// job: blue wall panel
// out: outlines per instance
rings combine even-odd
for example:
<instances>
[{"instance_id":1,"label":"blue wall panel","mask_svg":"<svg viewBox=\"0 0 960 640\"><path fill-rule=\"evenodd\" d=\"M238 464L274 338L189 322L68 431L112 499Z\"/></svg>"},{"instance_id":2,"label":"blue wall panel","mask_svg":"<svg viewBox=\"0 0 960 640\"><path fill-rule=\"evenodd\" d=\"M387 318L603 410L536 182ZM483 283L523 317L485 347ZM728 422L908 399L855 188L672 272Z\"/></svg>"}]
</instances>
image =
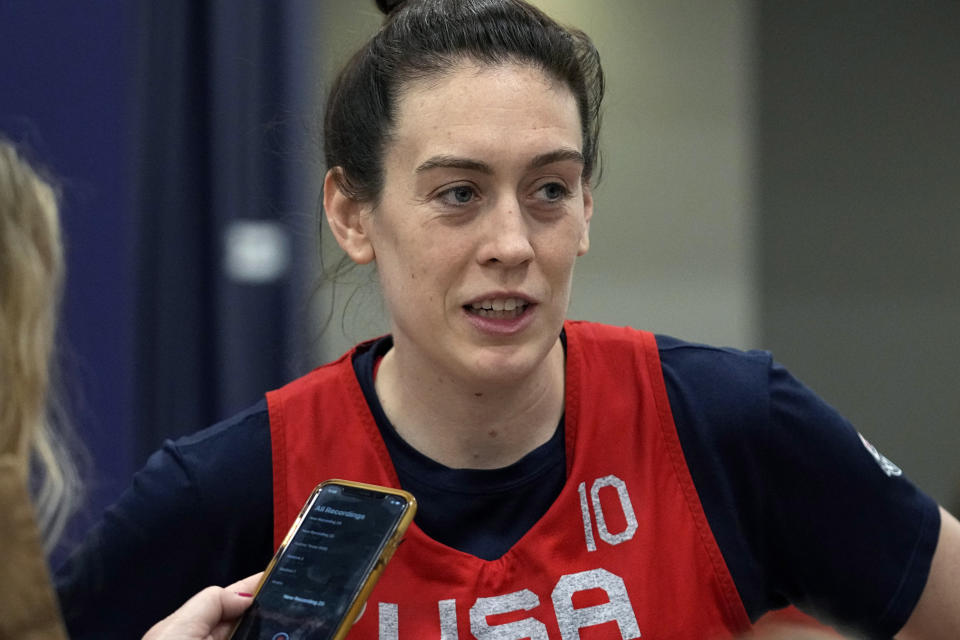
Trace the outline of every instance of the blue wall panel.
<instances>
[{"instance_id":1,"label":"blue wall panel","mask_svg":"<svg viewBox=\"0 0 960 640\"><path fill-rule=\"evenodd\" d=\"M79 3L72 0L16 0L0 3L0 130L53 172L61 182L64 193L62 215L68 252L68 279L63 313L67 347L66 385L76 429L90 450L94 461L87 512L95 516L127 484L134 465L131 420L133 284L132 251L134 216L130 214L131 184L128 137L130 78L134 57L132 4L118 0Z\"/></svg>"}]
</instances>

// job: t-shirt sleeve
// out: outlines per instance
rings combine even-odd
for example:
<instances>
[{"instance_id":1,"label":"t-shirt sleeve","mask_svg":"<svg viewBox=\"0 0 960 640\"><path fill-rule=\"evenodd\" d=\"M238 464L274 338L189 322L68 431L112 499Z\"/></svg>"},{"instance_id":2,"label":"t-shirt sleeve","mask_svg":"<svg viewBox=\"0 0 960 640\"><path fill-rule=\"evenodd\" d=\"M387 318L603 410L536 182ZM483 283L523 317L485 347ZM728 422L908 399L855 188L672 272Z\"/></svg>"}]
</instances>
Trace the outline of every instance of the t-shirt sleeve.
<instances>
[{"instance_id":1,"label":"t-shirt sleeve","mask_svg":"<svg viewBox=\"0 0 960 640\"><path fill-rule=\"evenodd\" d=\"M765 612L791 603L830 624L870 637L892 637L906 621L924 588L939 531L939 511L934 501L917 489L893 463L880 454L839 413L764 353L703 348L658 338L663 344L664 375L684 453L707 516L749 614L754 620Z\"/></svg>"},{"instance_id":2,"label":"t-shirt sleeve","mask_svg":"<svg viewBox=\"0 0 960 640\"><path fill-rule=\"evenodd\" d=\"M771 531L797 546L785 545L773 555L778 561L774 575L778 590L799 607L878 637L892 637L904 625L924 588L938 537L940 521L937 505L906 478L900 469L874 449L846 420L776 363L770 367L770 423L766 448L769 461L766 472L771 481L767 511Z\"/></svg>"},{"instance_id":3,"label":"t-shirt sleeve","mask_svg":"<svg viewBox=\"0 0 960 640\"><path fill-rule=\"evenodd\" d=\"M211 584L225 585L263 569L271 557L272 507L269 428L264 404L262 411L252 410L233 419L174 442L168 442L150 458L118 501L110 507L56 574L56 587L67 626L72 639L124 639L141 637L150 626L171 613L199 590Z\"/></svg>"}]
</instances>

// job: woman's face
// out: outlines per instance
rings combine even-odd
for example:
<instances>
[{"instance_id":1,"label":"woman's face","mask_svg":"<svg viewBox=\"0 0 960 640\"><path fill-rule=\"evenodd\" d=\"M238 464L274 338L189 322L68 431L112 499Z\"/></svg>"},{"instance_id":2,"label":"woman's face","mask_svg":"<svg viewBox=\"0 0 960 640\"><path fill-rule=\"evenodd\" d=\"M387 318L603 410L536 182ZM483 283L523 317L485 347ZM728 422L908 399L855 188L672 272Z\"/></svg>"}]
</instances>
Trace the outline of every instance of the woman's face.
<instances>
[{"instance_id":1,"label":"woman's face","mask_svg":"<svg viewBox=\"0 0 960 640\"><path fill-rule=\"evenodd\" d=\"M575 98L567 88L529 65L479 66L465 63L448 74L408 84L399 101L395 129L384 154L385 183L379 205L360 216L370 242L392 324L397 361L403 366L476 383L509 383L531 374L557 341L568 305L575 257L586 253L593 197L582 183L581 126Z\"/></svg>"}]
</instances>

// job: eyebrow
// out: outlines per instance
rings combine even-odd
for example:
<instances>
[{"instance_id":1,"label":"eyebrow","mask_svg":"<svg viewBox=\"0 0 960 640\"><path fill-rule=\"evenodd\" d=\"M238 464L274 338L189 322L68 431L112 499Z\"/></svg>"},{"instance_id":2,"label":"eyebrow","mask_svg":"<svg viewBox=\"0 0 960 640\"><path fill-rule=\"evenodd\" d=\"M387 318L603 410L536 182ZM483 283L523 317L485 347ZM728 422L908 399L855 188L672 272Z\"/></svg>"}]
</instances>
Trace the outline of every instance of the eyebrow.
<instances>
[{"instance_id":1,"label":"eyebrow","mask_svg":"<svg viewBox=\"0 0 960 640\"><path fill-rule=\"evenodd\" d=\"M438 155L430 158L416 168L415 173L419 174L433 169L442 168L462 169L491 175L495 172L491 166L483 162L461 157L445 155ZM581 152L577 150L568 148L561 148L534 157L528 164L529 169L539 168L559 161L572 161L582 165L585 161Z\"/></svg>"}]
</instances>

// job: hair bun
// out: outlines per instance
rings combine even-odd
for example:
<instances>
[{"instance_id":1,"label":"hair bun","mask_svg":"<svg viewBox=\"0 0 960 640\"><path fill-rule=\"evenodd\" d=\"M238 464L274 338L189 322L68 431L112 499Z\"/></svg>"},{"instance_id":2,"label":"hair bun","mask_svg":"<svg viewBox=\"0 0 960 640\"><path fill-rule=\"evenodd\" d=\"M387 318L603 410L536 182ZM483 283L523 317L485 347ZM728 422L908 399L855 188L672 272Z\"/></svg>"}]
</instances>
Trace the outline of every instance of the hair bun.
<instances>
[{"instance_id":1,"label":"hair bun","mask_svg":"<svg viewBox=\"0 0 960 640\"><path fill-rule=\"evenodd\" d=\"M377 6L381 12L388 16L390 15L400 7L405 4L406 0L375 0Z\"/></svg>"}]
</instances>

